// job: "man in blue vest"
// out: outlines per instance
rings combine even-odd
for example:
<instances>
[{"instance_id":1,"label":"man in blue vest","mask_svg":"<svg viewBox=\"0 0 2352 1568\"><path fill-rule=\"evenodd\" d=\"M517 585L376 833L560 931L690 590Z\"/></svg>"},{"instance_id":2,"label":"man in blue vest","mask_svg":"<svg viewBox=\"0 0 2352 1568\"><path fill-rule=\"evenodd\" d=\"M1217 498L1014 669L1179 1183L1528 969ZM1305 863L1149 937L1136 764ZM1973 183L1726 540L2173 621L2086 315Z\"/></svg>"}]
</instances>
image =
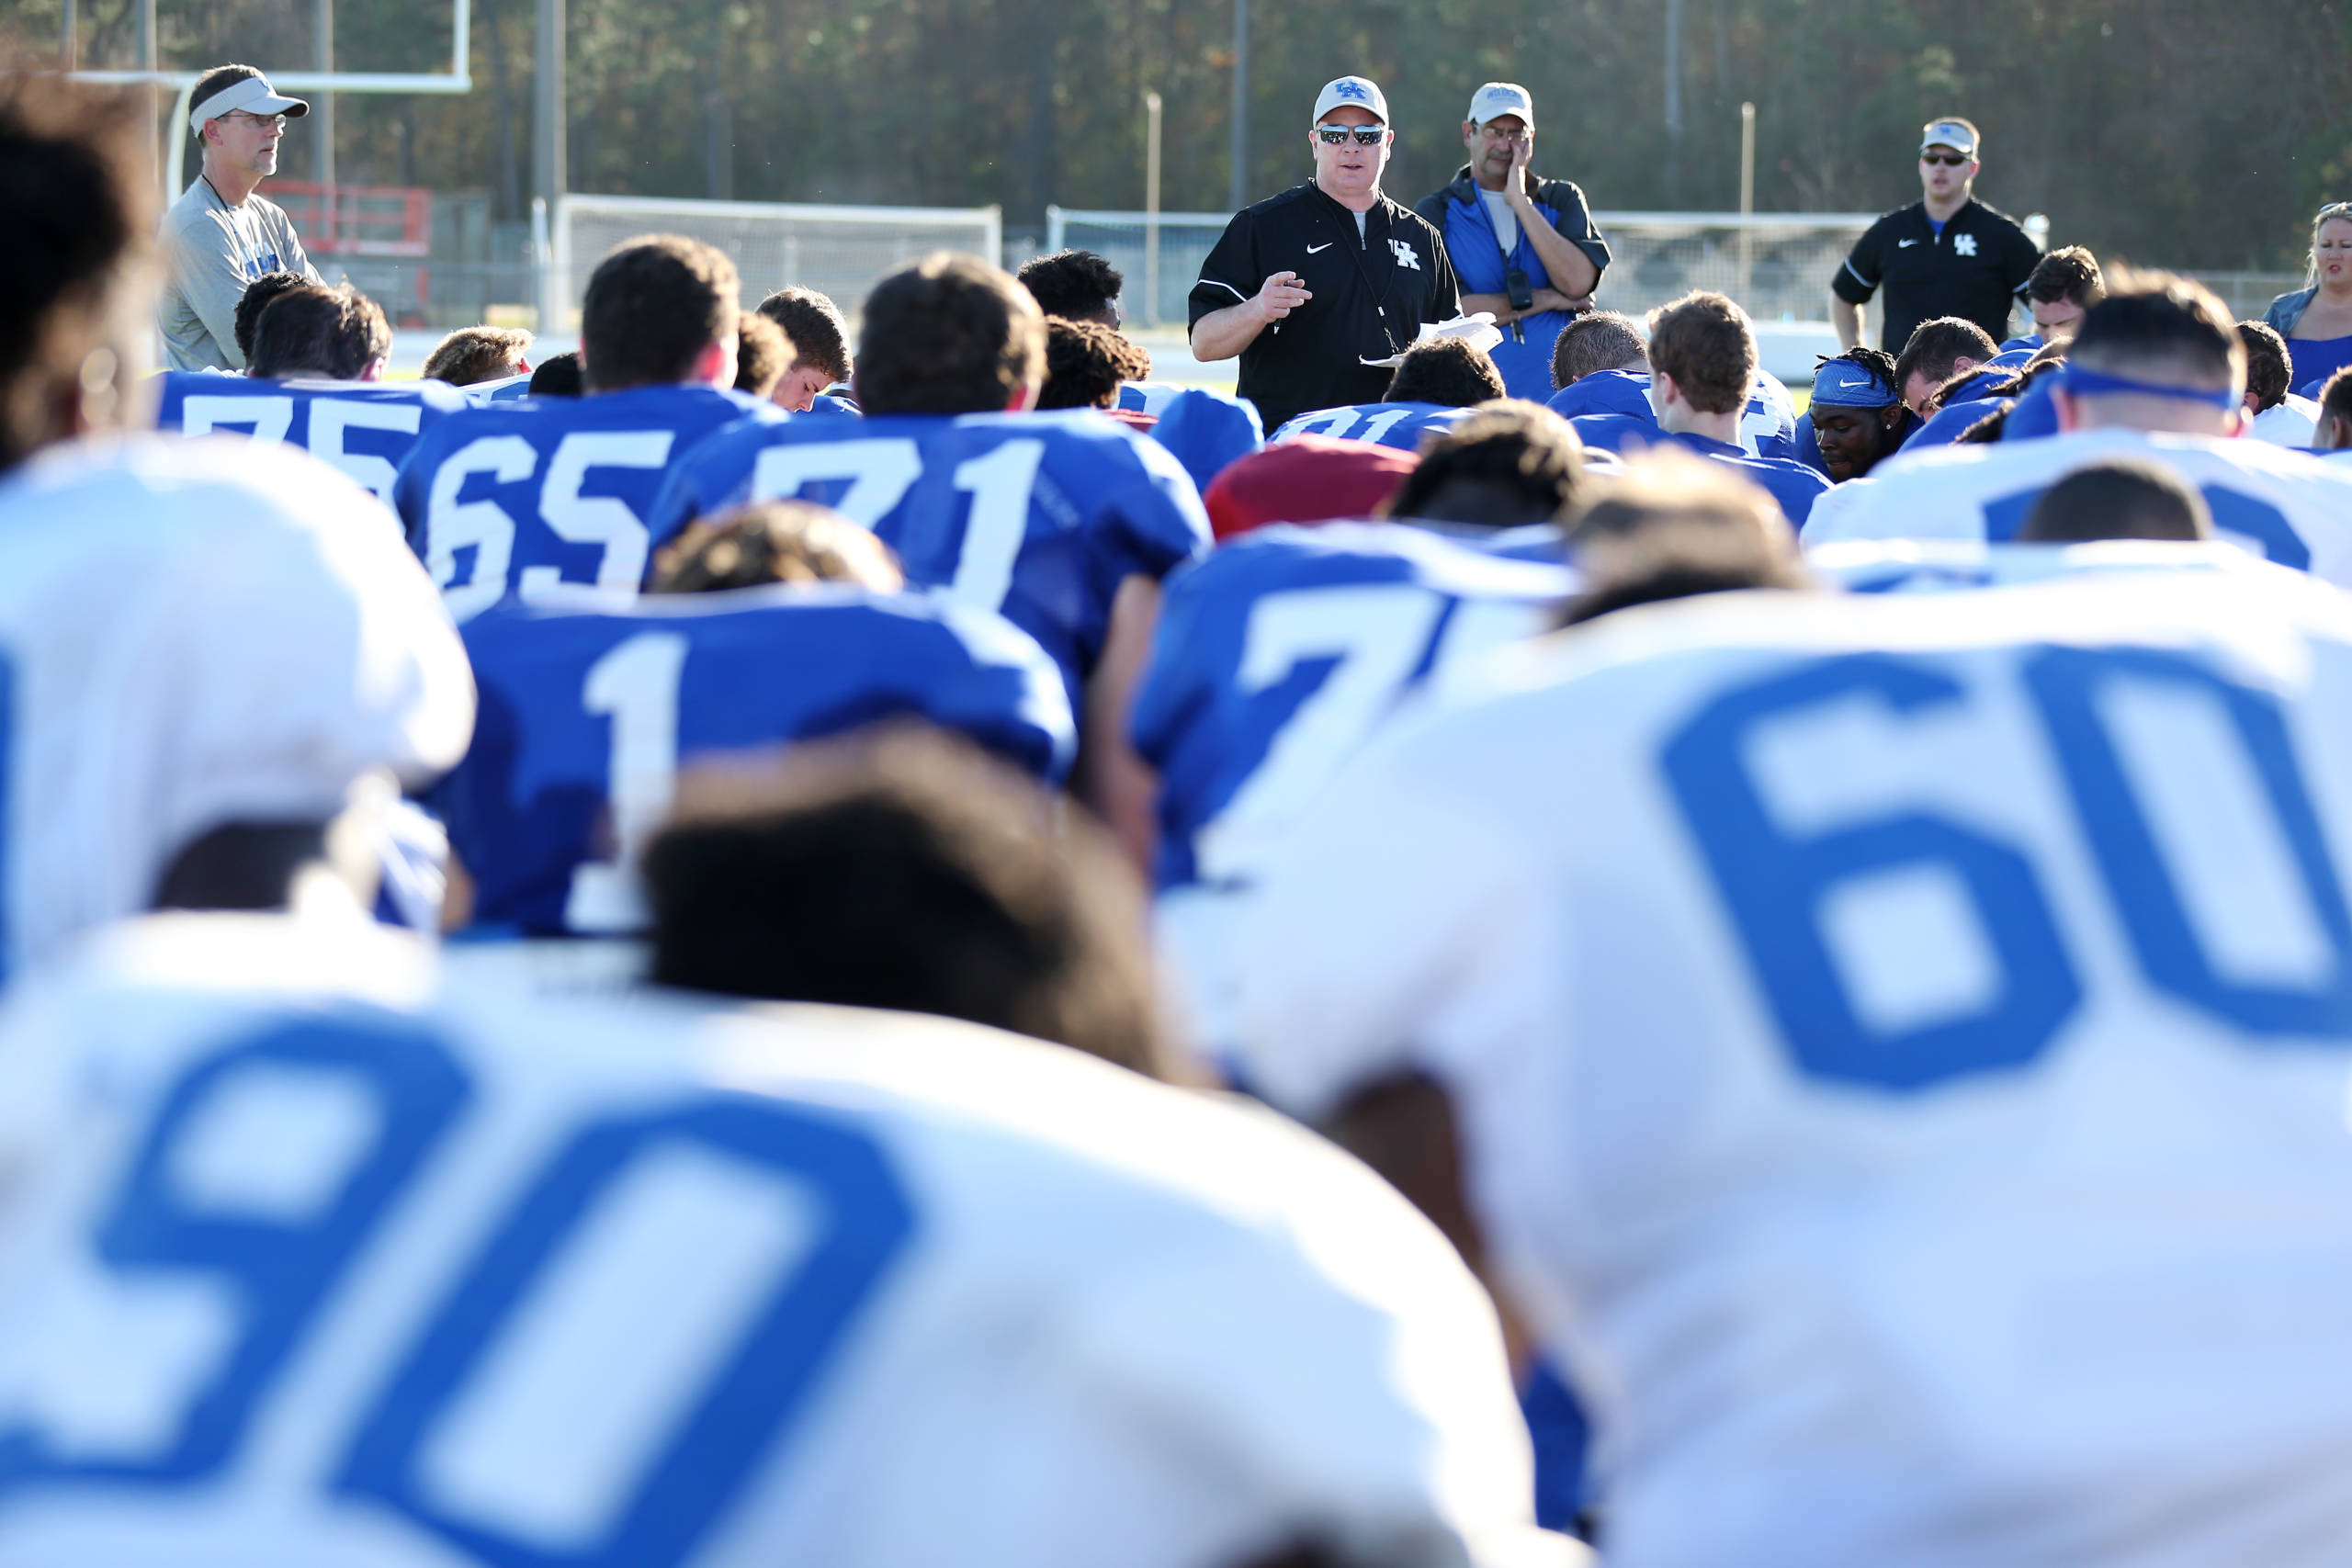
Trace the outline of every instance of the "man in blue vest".
<instances>
[{"instance_id":1,"label":"man in blue vest","mask_svg":"<svg viewBox=\"0 0 2352 1568\"><path fill-rule=\"evenodd\" d=\"M1550 370L1554 341L1571 316L1586 309L1611 258L1607 244L1592 222L1583 192L1570 181L1537 178L1531 170L1533 128L1532 98L1516 84L1488 82L1476 92L1462 130L1470 158L1449 186L1417 204L1415 210L1441 231L1460 279L1463 312L1489 311L1506 336L1491 354L1511 396L1543 401L1553 392Z\"/></svg>"}]
</instances>

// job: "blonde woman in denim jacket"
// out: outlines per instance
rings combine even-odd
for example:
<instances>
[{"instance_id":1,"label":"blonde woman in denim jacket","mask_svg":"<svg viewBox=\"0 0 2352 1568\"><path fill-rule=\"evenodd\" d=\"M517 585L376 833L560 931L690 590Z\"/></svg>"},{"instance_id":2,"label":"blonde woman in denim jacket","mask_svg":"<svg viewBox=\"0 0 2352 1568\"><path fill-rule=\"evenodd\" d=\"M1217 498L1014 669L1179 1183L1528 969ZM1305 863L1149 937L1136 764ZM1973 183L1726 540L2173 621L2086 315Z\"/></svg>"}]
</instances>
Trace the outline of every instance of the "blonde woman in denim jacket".
<instances>
[{"instance_id":1,"label":"blonde woman in denim jacket","mask_svg":"<svg viewBox=\"0 0 2352 1568\"><path fill-rule=\"evenodd\" d=\"M2315 389L2335 371L2352 364L2352 202L2337 202L2322 208L2314 217L2306 288L2277 297L2267 311L2264 320L2286 339L2292 365L2290 382L2292 390L2315 397Z\"/></svg>"}]
</instances>

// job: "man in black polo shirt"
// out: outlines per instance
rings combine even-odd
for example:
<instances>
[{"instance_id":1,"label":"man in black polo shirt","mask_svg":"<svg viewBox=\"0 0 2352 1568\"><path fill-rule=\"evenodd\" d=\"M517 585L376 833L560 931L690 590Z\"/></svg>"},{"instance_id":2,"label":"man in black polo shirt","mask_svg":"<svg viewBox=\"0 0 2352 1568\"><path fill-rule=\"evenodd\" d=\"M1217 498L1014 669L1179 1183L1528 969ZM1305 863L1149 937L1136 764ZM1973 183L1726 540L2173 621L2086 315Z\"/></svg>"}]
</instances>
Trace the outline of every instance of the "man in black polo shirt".
<instances>
[{"instance_id":1,"label":"man in black polo shirt","mask_svg":"<svg viewBox=\"0 0 2352 1568\"><path fill-rule=\"evenodd\" d=\"M1239 394L1256 404L1267 431L1303 412L1380 400L1391 377L1390 369L1363 363L1395 356L1413 344L1422 323L1450 320L1459 313L1458 284L1441 236L1423 218L1383 195L1378 185L1394 140L1385 99L1376 85L1350 75L1326 85L1317 102L1310 138L1316 166L1315 179L1238 212L1207 258L1189 300L1193 353L1202 362L1240 356Z\"/></svg>"},{"instance_id":2,"label":"man in black polo shirt","mask_svg":"<svg viewBox=\"0 0 2352 1568\"><path fill-rule=\"evenodd\" d=\"M1860 240L1832 282L1832 316L1842 347L1852 349L1863 336L1863 307L1883 284L1886 291L1882 348L1899 355L1917 324L1940 316L1956 316L1977 323L1996 344L2006 338L2012 306L2041 256L2032 241L2011 218L1973 198L1973 182L1978 171L1979 133L1971 121L1952 117L1927 124L1919 160L1925 199L1883 215Z\"/></svg>"}]
</instances>

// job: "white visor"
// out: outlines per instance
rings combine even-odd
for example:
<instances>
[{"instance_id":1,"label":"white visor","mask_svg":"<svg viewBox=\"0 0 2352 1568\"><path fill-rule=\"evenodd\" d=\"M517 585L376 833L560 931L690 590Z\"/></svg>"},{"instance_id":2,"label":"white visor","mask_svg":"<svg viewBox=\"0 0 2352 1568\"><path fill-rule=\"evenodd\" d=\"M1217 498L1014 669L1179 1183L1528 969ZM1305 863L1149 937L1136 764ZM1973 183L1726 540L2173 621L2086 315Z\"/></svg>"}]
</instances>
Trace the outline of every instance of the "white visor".
<instances>
[{"instance_id":1,"label":"white visor","mask_svg":"<svg viewBox=\"0 0 2352 1568\"><path fill-rule=\"evenodd\" d=\"M282 114L298 118L308 114L310 107L306 101L277 95L266 78L255 76L238 81L190 109L191 130L201 136L204 124L236 109L260 116Z\"/></svg>"}]
</instances>

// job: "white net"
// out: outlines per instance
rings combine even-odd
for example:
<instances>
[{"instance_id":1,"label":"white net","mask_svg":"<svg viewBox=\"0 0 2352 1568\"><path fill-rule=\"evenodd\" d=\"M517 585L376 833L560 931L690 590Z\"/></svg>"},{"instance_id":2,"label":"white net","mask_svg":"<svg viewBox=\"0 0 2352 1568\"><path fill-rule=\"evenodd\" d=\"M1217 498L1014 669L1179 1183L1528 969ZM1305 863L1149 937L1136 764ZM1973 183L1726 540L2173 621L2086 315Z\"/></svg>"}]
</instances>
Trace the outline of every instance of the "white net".
<instances>
[{"instance_id":1,"label":"white net","mask_svg":"<svg viewBox=\"0 0 2352 1568\"><path fill-rule=\"evenodd\" d=\"M1188 321L1186 300L1205 258L1229 220L1227 214L1163 213L1158 216L1157 274L1151 272L1151 222L1142 211L1082 210L1048 208L1047 251L1073 248L1091 251L1105 257L1125 278L1120 308L1123 318L1148 326Z\"/></svg>"},{"instance_id":2,"label":"white net","mask_svg":"<svg viewBox=\"0 0 2352 1568\"><path fill-rule=\"evenodd\" d=\"M678 233L705 242L728 254L739 268L746 307L777 288L794 284L820 290L854 318L874 284L886 274L932 251L947 250L972 253L996 265L1001 258L1001 228L1000 209L933 209L774 204L568 195L560 200L551 237L558 295L577 310L594 266L612 247L650 232Z\"/></svg>"},{"instance_id":3,"label":"white net","mask_svg":"<svg viewBox=\"0 0 2352 1568\"><path fill-rule=\"evenodd\" d=\"M1697 288L1731 296L1758 322L1818 321L1827 319L1830 284L1856 242L1876 219L1877 214L1767 214L1598 212L1594 219L1612 251L1597 301L1603 308L1637 315Z\"/></svg>"},{"instance_id":4,"label":"white net","mask_svg":"<svg viewBox=\"0 0 2352 1568\"><path fill-rule=\"evenodd\" d=\"M1603 211L1593 216L1613 254L1598 298L1600 307L1638 314L1698 288L1730 294L1758 321L1825 321L1830 282L1856 240L1876 219L1876 214L1740 214ZM1145 323L1186 321L1185 299L1205 257L1229 220L1226 214L1163 213L1158 219L1156 292L1148 287L1148 215L1139 211L1071 210L1049 209L1047 249L1083 248L1104 255L1125 276L1122 315Z\"/></svg>"}]
</instances>

